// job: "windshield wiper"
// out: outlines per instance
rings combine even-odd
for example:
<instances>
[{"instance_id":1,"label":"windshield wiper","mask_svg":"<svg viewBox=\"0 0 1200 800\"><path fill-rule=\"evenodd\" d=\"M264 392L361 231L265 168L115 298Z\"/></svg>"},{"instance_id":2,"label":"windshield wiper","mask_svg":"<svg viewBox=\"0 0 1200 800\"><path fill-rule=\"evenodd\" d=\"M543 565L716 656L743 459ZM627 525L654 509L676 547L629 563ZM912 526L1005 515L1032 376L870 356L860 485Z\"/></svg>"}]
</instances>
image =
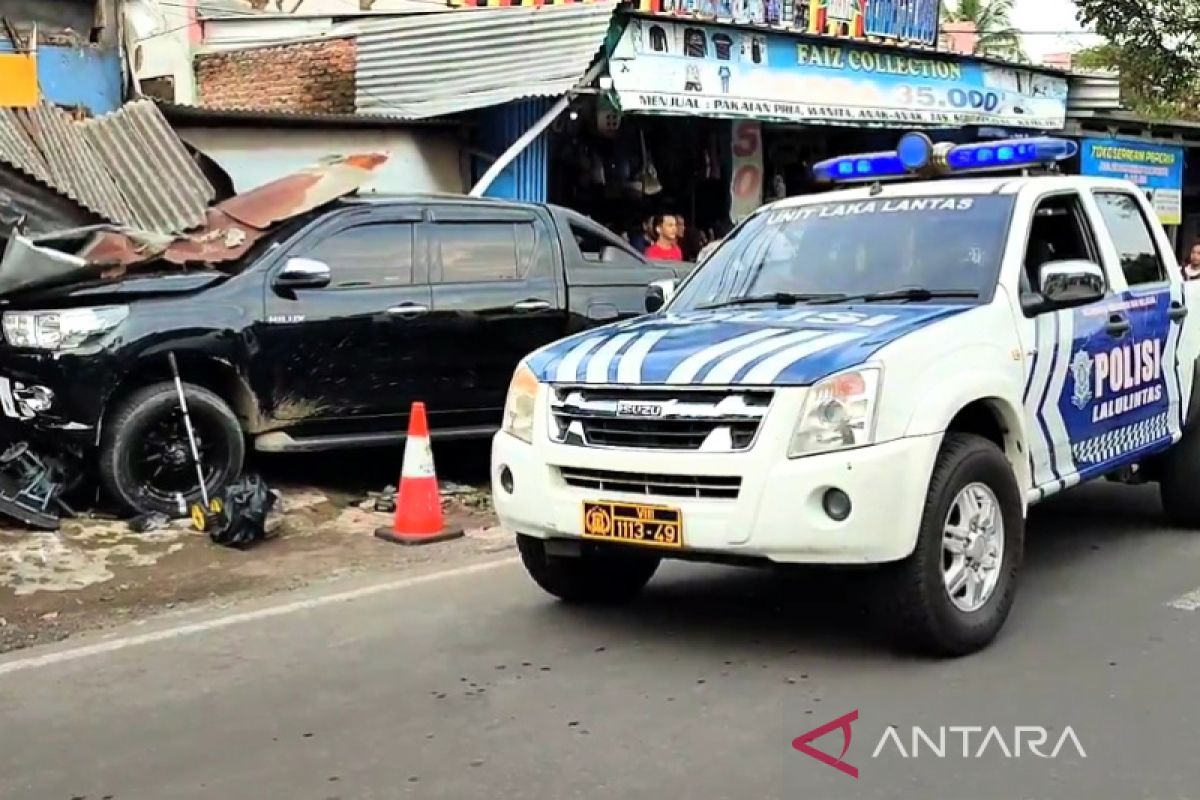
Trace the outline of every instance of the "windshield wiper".
<instances>
[{"instance_id":1,"label":"windshield wiper","mask_svg":"<svg viewBox=\"0 0 1200 800\"><path fill-rule=\"evenodd\" d=\"M819 302L830 301L837 297L831 294L800 294L784 292L776 292L768 294L736 297L725 301L706 305L698 306L696 310L709 310L740 305L760 304L793 305L797 303Z\"/></svg>"},{"instance_id":2,"label":"windshield wiper","mask_svg":"<svg viewBox=\"0 0 1200 800\"><path fill-rule=\"evenodd\" d=\"M828 296L813 301L813 305L826 304L834 304L858 302L884 302L889 301L926 302L933 299L948 298L957 298L966 299L979 297L979 292L971 290L933 290L917 287L907 287L898 289L851 295L842 295Z\"/></svg>"}]
</instances>

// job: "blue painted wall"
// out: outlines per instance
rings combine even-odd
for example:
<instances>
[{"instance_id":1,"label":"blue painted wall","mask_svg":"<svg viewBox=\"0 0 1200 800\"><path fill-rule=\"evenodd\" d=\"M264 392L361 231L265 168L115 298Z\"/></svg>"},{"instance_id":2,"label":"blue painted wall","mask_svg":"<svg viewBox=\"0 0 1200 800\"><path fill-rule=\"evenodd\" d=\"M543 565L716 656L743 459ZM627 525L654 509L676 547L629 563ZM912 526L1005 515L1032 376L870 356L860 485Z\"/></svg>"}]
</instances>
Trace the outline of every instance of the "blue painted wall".
<instances>
[{"instance_id":1,"label":"blue painted wall","mask_svg":"<svg viewBox=\"0 0 1200 800\"><path fill-rule=\"evenodd\" d=\"M61 46L39 45L37 52L39 84L42 96L54 103L67 106L84 106L94 115L108 113L120 107L122 100L122 79L119 52L116 48L104 48L94 47L76 48ZM11 52L11 43L0 41L0 52Z\"/></svg>"},{"instance_id":2,"label":"blue painted wall","mask_svg":"<svg viewBox=\"0 0 1200 800\"><path fill-rule=\"evenodd\" d=\"M520 154L492 183L485 196L490 197L535 202L546 202L548 193L549 146L544 132ZM482 149L495 156L499 156L549 110L555 100L548 98L535 98L511 103L489 109L479 116L479 143ZM483 163L477 166L475 180L479 178L490 164Z\"/></svg>"}]
</instances>

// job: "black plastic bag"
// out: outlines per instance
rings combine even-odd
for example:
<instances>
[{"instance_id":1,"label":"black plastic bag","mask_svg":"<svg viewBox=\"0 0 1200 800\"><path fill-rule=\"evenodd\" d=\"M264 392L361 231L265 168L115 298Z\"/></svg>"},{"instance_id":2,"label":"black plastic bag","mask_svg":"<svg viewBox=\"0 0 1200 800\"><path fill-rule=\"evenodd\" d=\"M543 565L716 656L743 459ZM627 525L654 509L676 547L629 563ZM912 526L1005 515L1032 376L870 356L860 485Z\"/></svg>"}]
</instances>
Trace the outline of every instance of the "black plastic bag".
<instances>
[{"instance_id":1,"label":"black plastic bag","mask_svg":"<svg viewBox=\"0 0 1200 800\"><path fill-rule=\"evenodd\" d=\"M226 488L221 497L221 508L209 530L210 539L215 543L236 548L246 548L265 538L265 528L267 517L279 498L257 474L247 474Z\"/></svg>"}]
</instances>

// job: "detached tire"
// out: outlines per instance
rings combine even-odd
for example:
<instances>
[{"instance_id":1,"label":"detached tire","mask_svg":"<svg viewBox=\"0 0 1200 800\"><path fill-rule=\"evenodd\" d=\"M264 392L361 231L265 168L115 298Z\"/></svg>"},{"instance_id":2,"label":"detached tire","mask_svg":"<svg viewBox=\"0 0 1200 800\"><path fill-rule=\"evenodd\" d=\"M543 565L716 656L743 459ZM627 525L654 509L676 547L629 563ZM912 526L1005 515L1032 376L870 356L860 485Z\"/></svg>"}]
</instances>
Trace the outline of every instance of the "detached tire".
<instances>
[{"instance_id":1,"label":"detached tire","mask_svg":"<svg viewBox=\"0 0 1200 800\"><path fill-rule=\"evenodd\" d=\"M1019 567L1023 554L1024 521L1020 491L1007 459L996 445L981 437L950 432L945 438L931 478L915 550L908 558L889 568L886 602L895 616L894 625L901 646L937 656L956 657L976 652L990 644L1005 623L1014 601Z\"/></svg>"},{"instance_id":2,"label":"detached tire","mask_svg":"<svg viewBox=\"0 0 1200 800\"><path fill-rule=\"evenodd\" d=\"M535 582L546 592L566 602L580 604L613 604L630 600L638 594L654 575L661 561L657 555L614 550L586 551L578 556L559 556L547 555L544 540L519 534L517 538L518 549L526 569Z\"/></svg>"},{"instance_id":3,"label":"detached tire","mask_svg":"<svg viewBox=\"0 0 1200 800\"><path fill-rule=\"evenodd\" d=\"M140 389L122 401L105 421L100 448L99 475L102 486L111 499L127 511L136 514L156 512L178 517L180 511L176 494L181 494L187 507L202 498L195 465L188 443L177 391L174 382L162 382ZM183 383L184 392L205 465L205 481L210 496L218 493L241 473L245 456L245 441L237 419L227 404L213 392L195 385Z\"/></svg>"},{"instance_id":4,"label":"detached tire","mask_svg":"<svg viewBox=\"0 0 1200 800\"><path fill-rule=\"evenodd\" d=\"M1182 439L1163 455L1160 467L1161 471L1159 483L1160 496L1165 515L1171 524L1179 527L1194 529L1200 528L1200 495L1195 482L1196 476L1200 474L1200 429L1194 426L1184 431Z\"/></svg>"}]
</instances>

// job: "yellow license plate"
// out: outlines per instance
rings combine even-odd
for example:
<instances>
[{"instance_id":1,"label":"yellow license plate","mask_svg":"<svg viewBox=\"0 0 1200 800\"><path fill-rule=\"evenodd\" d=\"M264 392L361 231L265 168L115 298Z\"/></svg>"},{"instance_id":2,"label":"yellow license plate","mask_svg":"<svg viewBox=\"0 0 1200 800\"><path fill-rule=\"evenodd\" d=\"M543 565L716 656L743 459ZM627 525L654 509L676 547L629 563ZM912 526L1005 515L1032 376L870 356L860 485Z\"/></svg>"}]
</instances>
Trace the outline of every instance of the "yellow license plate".
<instances>
[{"instance_id":1,"label":"yellow license plate","mask_svg":"<svg viewBox=\"0 0 1200 800\"><path fill-rule=\"evenodd\" d=\"M585 502L583 506L584 536L588 538L675 549L683 547L683 533L682 514L680 510L668 507L642 504L614 502Z\"/></svg>"}]
</instances>

